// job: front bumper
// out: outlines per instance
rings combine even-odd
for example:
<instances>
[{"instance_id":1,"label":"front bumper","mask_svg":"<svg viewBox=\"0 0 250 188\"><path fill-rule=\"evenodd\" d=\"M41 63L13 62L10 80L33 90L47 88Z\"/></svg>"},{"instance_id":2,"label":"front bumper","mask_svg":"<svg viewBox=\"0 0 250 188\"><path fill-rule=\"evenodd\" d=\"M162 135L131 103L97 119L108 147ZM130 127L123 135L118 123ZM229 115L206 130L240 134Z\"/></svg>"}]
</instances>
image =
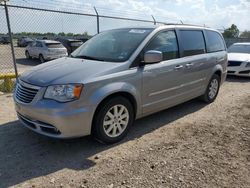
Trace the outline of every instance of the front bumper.
<instances>
[{"instance_id":1,"label":"front bumper","mask_svg":"<svg viewBox=\"0 0 250 188\"><path fill-rule=\"evenodd\" d=\"M61 103L51 100L46 100L42 98L45 88L41 88L34 98L31 103L26 104L18 100L15 94L14 95L15 108L19 119L22 124L26 127L37 133L51 137L58 138L69 138L85 136L90 134L91 132L92 119L94 112L94 108L90 106L86 106L82 107L78 101L75 101L67 103Z\"/></svg>"},{"instance_id":2,"label":"front bumper","mask_svg":"<svg viewBox=\"0 0 250 188\"><path fill-rule=\"evenodd\" d=\"M242 62L240 66L228 66L227 70L227 74L230 75L242 76L246 77L250 77L250 67L246 67L246 62Z\"/></svg>"}]
</instances>

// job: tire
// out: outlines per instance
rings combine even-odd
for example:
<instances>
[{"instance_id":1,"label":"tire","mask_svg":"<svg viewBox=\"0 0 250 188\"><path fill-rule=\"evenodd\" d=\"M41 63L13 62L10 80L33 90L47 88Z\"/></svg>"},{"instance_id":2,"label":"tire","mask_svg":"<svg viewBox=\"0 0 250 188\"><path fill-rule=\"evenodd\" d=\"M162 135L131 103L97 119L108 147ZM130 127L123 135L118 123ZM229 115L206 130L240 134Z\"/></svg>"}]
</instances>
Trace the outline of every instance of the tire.
<instances>
[{"instance_id":1,"label":"tire","mask_svg":"<svg viewBox=\"0 0 250 188\"><path fill-rule=\"evenodd\" d=\"M205 94L201 96L201 98L204 102L209 103L213 103L216 98L218 94L220 87L220 80L221 80L219 76L216 74L214 74L210 80L206 90Z\"/></svg>"},{"instance_id":2,"label":"tire","mask_svg":"<svg viewBox=\"0 0 250 188\"><path fill-rule=\"evenodd\" d=\"M100 142L110 144L118 142L124 138L127 134L131 125L133 124L134 120L134 109L130 101L123 97L115 97L103 102L100 107L101 108L98 108L96 113L94 117L93 123L92 134L96 140Z\"/></svg>"},{"instance_id":3,"label":"tire","mask_svg":"<svg viewBox=\"0 0 250 188\"><path fill-rule=\"evenodd\" d=\"M43 63L45 62L45 60L42 54L40 54L39 57L40 62Z\"/></svg>"},{"instance_id":4,"label":"tire","mask_svg":"<svg viewBox=\"0 0 250 188\"><path fill-rule=\"evenodd\" d=\"M27 59L31 59L31 57L28 51L25 51L25 55Z\"/></svg>"}]
</instances>

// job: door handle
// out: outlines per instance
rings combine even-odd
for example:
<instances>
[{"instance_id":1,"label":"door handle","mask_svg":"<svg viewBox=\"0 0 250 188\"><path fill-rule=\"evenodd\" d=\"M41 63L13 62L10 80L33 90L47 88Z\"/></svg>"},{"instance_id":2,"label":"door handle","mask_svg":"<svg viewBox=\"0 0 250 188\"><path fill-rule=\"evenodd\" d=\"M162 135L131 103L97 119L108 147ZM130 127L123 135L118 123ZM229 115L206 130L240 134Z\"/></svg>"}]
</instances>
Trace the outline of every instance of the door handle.
<instances>
[{"instance_id":1,"label":"door handle","mask_svg":"<svg viewBox=\"0 0 250 188\"><path fill-rule=\"evenodd\" d=\"M186 68L191 68L189 67L193 66L193 63L188 63L184 66L186 66Z\"/></svg>"},{"instance_id":2,"label":"door handle","mask_svg":"<svg viewBox=\"0 0 250 188\"><path fill-rule=\"evenodd\" d=\"M178 71L179 70L183 68L183 65L177 65L177 67L176 65L174 69Z\"/></svg>"}]
</instances>

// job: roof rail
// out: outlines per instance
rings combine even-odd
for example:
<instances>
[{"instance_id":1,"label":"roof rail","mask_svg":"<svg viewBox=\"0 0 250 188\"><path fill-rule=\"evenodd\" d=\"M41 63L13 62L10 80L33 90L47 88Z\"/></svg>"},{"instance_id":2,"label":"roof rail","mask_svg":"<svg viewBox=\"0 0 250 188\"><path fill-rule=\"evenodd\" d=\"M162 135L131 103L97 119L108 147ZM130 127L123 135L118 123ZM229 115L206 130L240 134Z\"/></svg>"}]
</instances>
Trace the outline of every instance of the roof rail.
<instances>
[{"instance_id":1,"label":"roof rail","mask_svg":"<svg viewBox=\"0 0 250 188\"><path fill-rule=\"evenodd\" d=\"M164 25L177 25L190 26L204 27L209 28L204 24L205 25L191 24L187 24L183 23L180 19L181 23L164 23Z\"/></svg>"}]
</instances>

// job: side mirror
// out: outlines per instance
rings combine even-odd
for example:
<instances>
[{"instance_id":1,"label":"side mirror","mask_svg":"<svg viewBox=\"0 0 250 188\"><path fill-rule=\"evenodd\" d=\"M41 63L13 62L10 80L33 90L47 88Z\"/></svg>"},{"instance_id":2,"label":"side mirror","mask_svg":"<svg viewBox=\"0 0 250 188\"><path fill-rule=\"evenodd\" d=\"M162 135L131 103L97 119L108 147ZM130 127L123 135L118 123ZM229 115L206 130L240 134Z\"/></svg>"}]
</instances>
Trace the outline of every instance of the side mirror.
<instances>
[{"instance_id":1,"label":"side mirror","mask_svg":"<svg viewBox=\"0 0 250 188\"><path fill-rule=\"evenodd\" d=\"M146 64L150 64L157 63L163 60L163 56L161 51L151 50L147 51L144 55L144 63Z\"/></svg>"}]
</instances>

